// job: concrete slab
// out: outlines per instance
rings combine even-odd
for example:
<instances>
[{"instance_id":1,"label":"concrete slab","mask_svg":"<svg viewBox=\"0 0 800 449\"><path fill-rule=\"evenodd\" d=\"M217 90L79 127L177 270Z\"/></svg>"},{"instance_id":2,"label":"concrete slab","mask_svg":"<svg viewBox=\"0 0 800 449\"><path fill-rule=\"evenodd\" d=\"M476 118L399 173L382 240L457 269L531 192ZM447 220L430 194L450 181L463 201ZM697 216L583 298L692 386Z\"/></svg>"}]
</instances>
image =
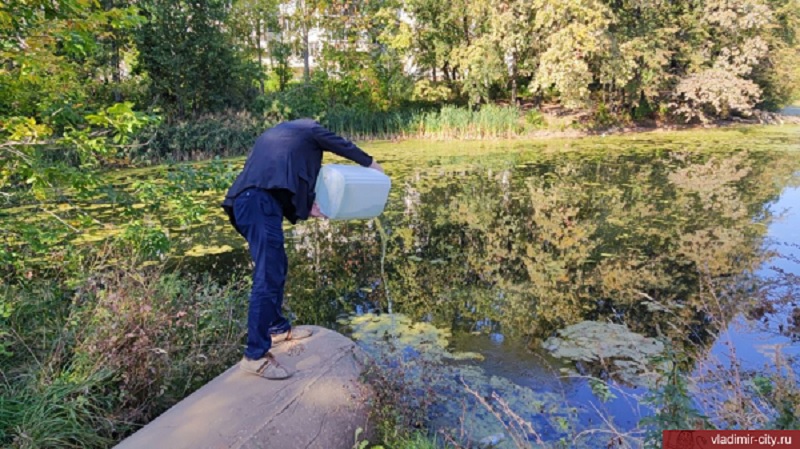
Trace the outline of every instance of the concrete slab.
<instances>
[{"instance_id":1,"label":"concrete slab","mask_svg":"<svg viewBox=\"0 0 800 449\"><path fill-rule=\"evenodd\" d=\"M278 345L272 352L280 362L295 368L297 372L289 379L277 381L264 379L242 371L235 365L116 446L117 449L202 449L301 449L352 449L357 428L367 429L369 389L360 382L359 378L363 368L363 357L353 342L340 334L324 328L311 326L315 333L310 338Z\"/></svg>"}]
</instances>

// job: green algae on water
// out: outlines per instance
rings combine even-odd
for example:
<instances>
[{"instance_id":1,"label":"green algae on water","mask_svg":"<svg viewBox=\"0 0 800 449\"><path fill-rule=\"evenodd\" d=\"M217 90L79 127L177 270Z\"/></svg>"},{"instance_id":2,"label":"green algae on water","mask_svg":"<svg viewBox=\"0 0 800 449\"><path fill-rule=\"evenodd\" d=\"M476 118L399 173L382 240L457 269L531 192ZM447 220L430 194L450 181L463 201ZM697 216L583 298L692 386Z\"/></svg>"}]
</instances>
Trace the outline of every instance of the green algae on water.
<instances>
[{"instance_id":1,"label":"green algae on water","mask_svg":"<svg viewBox=\"0 0 800 449\"><path fill-rule=\"evenodd\" d=\"M647 377L648 367L652 359L662 354L664 350L664 345L661 341L643 336L628 329L625 325L593 321L583 321L567 327L559 331L557 336L551 337L543 342L543 347L556 357L591 364L601 363L611 367L622 380L630 384L643 384Z\"/></svg>"},{"instance_id":2,"label":"green algae on water","mask_svg":"<svg viewBox=\"0 0 800 449\"><path fill-rule=\"evenodd\" d=\"M528 441L537 441L537 434L544 440L560 439L566 430L563 424L572 421L569 414L575 412L566 408L561 397L554 392L540 392L514 383L504 378L487 374L480 366L464 362L482 358L474 353L449 351L448 346L452 336L449 330L438 328L431 323L414 321L404 314L362 314L339 321L350 328L351 336L393 380L401 379L407 391L425 394L433 390L435 399L430 406L429 427L448 432L455 440L474 443L491 436L509 431L499 418L512 419L510 411L530 424L530 430L519 430ZM507 438L494 447L502 449L515 449L513 439ZM419 398L407 398L413 402ZM483 398L493 398L486 402Z\"/></svg>"}]
</instances>

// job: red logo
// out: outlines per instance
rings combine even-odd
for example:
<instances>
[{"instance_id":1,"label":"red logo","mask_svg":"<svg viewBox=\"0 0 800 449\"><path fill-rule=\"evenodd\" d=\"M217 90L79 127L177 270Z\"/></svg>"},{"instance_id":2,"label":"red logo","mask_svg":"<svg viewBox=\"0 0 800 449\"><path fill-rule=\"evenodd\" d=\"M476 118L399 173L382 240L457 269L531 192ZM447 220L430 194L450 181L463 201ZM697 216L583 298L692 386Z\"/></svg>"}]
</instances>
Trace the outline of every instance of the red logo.
<instances>
[{"instance_id":1,"label":"red logo","mask_svg":"<svg viewBox=\"0 0 800 449\"><path fill-rule=\"evenodd\" d=\"M800 448L800 430L668 430L663 432L663 449L708 449L724 447L730 449L774 448L778 449L787 448Z\"/></svg>"}]
</instances>

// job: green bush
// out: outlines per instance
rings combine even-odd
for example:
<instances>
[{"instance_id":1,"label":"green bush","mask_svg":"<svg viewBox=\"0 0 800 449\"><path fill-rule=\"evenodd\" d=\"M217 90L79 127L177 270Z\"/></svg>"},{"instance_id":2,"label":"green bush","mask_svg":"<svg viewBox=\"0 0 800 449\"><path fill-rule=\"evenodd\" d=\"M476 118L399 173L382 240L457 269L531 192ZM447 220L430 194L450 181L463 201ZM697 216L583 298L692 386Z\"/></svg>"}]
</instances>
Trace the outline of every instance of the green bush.
<instances>
[{"instance_id":1,"label":"green bush","mask_svg":"<svg viewBox=\"0 0 800 449\"><path fill-rule=\"evenodd\" d=\"M544 128L547 124L544 115L538 109L532 109L525 114L525 120L528 125L533 128L538 129Z\"/></svg>"},{"instance_id":2,"label":"green bush","mask_svg":"<svg viewBox=\"0 0 800 449\"><path fill-rule=\"evenodd\" d=\"M631 114L631 118L635 121L640 121L653 118L657 112L657 108L652 105L646 98L642 97L639 103L632 109Z\"/></svg>"},{"instance_id":3,"label":"green bush","mask_svg":"<svg viewBox=\"0 0 800 449\"><path fill-rule=\"evenodd\" d=\"M258 136L266 129L277 123L276 116L268 113L261 116L245 111L202 116L192 120L165 123L150 127L136 135L128 158L134 163L141 162L154 163L166 160L178 161L187 160L209 159L215 156L233 156L247 154Z\"/></svg>"},{"instance_id":4,"label":"green bush","mask_svg":"<svg viewBox=\"0 0 800 449\"><path fill-rule=\"evenodd\" d=\"M595 127L602 128L607 128L618 124L618 119L605 103L601 102L598 106L593 119Z\"/></svg>"},{"instance_id":5,"label":"green bush","mask_svg":"<svg viewBox=\"0 0 800 449\"><path fill-rule=\"evenodd\" d=\"M329 106L329 102L326 98L322 86L315 83L292 83L285 90L266 94L256 102L255 112L262 114L266 113L272 108L277 106L286 114L282 119L312 118L318 120L322 118Z\"/></svg>"},{"instance_id":6,"label":"green bush","mask_svg":"<svg viewBox=\"0 0 800 449\"><path fill-rule=\"evenodd\" d=\"M683 353L676 352L669 344L665 355L653 361L662 364L662 376L657 385L650 389L643 402L651 406L656 411L653 415L642 419L641 423L648 432L645 438L645 447L651 448L661 447L661 438L663 430L673 430L703 428L708 428L707 418L701 414L694 403L689 391L689 384L685 366L688 364L687 356Z\"/></svg>"}]
</instances>

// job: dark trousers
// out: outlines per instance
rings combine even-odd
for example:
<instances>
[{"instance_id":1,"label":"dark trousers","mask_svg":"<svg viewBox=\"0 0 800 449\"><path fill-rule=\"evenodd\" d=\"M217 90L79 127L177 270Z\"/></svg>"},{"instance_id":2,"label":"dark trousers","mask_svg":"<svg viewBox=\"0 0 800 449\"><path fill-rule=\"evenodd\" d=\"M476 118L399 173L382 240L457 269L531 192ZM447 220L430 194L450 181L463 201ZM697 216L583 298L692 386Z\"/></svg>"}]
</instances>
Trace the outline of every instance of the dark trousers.
<instances>
[{"instance_id":1,"label":"dark trousers","mask_svg":"<svg viewBox=\"0 0 800 449\"><path fill-rule=\"evenodd\" d=\"M248 359L259 359L270 350L272 344L271 335L285 332L290 329L290 322L281 314L288 263L284 245L284 236L282 227L283 213L279 202L267 191L253 188L242 192L234 201L234 214L239 230L248 242L250 254L254 262L253 283L249 303L247 344L244 354Z\"/></svg>"}]
</instances>

